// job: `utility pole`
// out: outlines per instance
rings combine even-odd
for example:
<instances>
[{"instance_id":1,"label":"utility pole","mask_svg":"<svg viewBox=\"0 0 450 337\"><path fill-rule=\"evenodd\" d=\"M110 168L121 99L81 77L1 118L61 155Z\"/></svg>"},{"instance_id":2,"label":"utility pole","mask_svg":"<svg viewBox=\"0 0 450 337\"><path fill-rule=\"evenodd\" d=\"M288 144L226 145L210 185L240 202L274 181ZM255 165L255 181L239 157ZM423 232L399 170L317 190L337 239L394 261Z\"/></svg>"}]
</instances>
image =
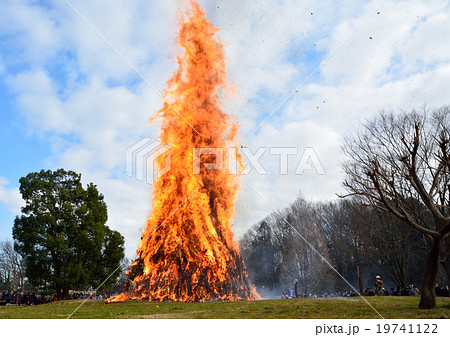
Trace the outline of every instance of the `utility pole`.
<instances>
[{"instance_id":1,"label":"utility pole","mask_svg":"<svg viewBox=\"0 0 450 337\"><path fill-rule=\"evenodd\" d=\"M359 283L360 293L361 297L364 293L363 284L362 275L361 264L359 264L357 265L358 273Z\"/></svg>"}]
</instances>

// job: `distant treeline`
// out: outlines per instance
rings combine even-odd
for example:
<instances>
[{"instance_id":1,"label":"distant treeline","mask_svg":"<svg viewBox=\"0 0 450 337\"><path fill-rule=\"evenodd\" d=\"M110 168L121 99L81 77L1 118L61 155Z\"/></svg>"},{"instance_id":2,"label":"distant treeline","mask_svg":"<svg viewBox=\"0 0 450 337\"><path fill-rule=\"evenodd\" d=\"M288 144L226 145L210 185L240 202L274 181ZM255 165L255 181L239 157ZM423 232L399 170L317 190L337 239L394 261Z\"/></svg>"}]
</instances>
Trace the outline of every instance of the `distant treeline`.
<instances>
[{"instance_id":1,"label":"distant treeline","mask_svg":"<svg viewBox=\"0 0 450 337\"><path fill-rule=\"evenodd\" d=\"M264 296L277 295L288 289L293 289L295 280L298 280L298 292L307 294L332 293L352 290L349 284L359 291L357 265L361 264L365 289L374 286L376 275L381 275L386 287L405 288L413 283L415 287L420 287L427 250L427 243L422 234L412 229L390 214L363 206L355 200L340 200L326 203L322 202L315 203L306 201L300 196L288 208L271 214L251 228L240 241L241 251L245 260L250 280ZM450 275L446 275L450 247L446 241L442 258L442 268L437 281L448 285ZM420 202L412 201L417 203L417 207L421 208Z\"/></svg>"}]
</instances>

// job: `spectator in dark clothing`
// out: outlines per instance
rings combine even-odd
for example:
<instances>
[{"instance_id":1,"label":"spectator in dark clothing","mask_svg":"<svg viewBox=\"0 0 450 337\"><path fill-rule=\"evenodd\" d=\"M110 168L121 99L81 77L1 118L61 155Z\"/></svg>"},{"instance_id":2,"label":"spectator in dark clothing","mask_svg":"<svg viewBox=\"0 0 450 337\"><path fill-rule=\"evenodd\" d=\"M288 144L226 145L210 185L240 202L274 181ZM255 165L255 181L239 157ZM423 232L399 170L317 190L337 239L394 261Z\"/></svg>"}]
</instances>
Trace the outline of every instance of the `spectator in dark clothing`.
<instances>
[{"instance_id":1,"label":"spectator in dark clothing","mask_svg":"<svg viewBox=\"0 0 450 337\"><path fill-rule=\"evenodd\" d=\"M374 296L375 294L372 288L367 288L365 291L365 296Z\"/></svg>"},{"instance_id":2,"label":"spectator in dark clothing","mask_svg":"<svg viewBox=\"0 0 450 337\"><path fill-rule=\"evenodd\" d=\"M413 287L412 285L409 285L406 290L406 295L409 296L414 296L414 292Z\"/></svg>"},{"instance_id":3,"label":"spectator in dark clothing","mask_svg":"<svg viewBox=\"0 0 450 337\"><path fill-rule=\"evenodd\" d=\"M435 293L437 297L449 297L449 292L448 287L444 287L440 284L437 284L435 288Z\"/></svg>"}]
</instances>

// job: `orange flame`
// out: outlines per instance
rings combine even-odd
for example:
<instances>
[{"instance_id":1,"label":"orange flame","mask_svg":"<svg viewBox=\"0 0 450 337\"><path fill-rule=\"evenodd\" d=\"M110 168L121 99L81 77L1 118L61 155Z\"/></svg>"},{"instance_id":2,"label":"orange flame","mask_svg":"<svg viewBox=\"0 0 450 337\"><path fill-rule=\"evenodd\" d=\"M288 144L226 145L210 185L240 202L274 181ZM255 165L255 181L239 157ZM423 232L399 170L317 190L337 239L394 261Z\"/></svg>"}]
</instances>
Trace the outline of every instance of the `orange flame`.
<instances>
[{"instance_id":1,"label":"orange flame","mask_svg":"<svg viewBox=\"0 0 450 337\"><path fill-rule=\"evenodd\" d=\"M142 237L135 262L131 265L127 283L128 291L110 300L110 302L121 301L126 298L135 299L188 301L258 299L259 295L248 283L246 268L231 231L231 221L234 216L234 201L239 188L238 177L225 170L207 170L203 164L198 175L193 172L193 148L221 148L226 155L228 147L237 147L236 136L237 126L227 114L222 111L219 99L226 87L225 81L226 73L223 46L215 36L218 31L206 18L204 12L196 2L192 1L187 20L181 18L178 42L183 51L177 58L178 69L167 83L167 88L164 93L164 105L151 120L158 116L162 121L160 141L171 146L171 151L160 156L156 163L160 169L166 167L166 161L170 159L170 170L156 180L153 190L152 210ZM217 163L220 158L208 153L200 157L202 163ZM236 157L239 166L243 167L239 153ZM228 169L228 161L224 159L223 167Z\"/></svg>"}]
</instances>

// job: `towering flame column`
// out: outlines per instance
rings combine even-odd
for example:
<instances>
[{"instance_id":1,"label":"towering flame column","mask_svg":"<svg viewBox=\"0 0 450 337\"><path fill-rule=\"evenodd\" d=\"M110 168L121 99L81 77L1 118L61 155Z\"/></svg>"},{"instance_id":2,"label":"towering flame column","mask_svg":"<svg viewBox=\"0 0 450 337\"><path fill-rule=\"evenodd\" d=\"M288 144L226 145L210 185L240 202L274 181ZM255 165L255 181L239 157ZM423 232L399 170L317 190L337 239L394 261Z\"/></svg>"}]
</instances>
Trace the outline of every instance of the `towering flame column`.
<instances>
[{"instance_id":1,"label":"towering flame column","mask_svg":"<svg viewBox=\"0 0 450 337\"><path fill-rule=\"evenodd\" d=\"M223 47L215 35L218 30L206 19L204 11L193 0L186 19L181 19L178 40L182 53L177 57L178 69L167 83L167 88L164 92L164 105L151 120L158 118L162 123L160 139L164 145L170 145L172 150L157 159L157 167L164 168L170 158L170 170L155 181L153 192L152 210L137 252L137 257L128 274L127 290L120 298L129 298L155 300L192 301L254 299L260 296L249 286L244 263L233 237L231 222L234 216L234 204L239 185L236 175L229 174L226 158L228 147L238 147L235 138L237 126L227 114L222 111L218 98L225 88L225 59ZM198 174L193 173L193 154L195 148L223 148L224 159L223 170L207 170L203 164ZM200 157L202 163L213 163L221 159L211 155L205 155ZM237 155L238 165L241 165L241 157Z\"/></svg>"}]
</instances>

